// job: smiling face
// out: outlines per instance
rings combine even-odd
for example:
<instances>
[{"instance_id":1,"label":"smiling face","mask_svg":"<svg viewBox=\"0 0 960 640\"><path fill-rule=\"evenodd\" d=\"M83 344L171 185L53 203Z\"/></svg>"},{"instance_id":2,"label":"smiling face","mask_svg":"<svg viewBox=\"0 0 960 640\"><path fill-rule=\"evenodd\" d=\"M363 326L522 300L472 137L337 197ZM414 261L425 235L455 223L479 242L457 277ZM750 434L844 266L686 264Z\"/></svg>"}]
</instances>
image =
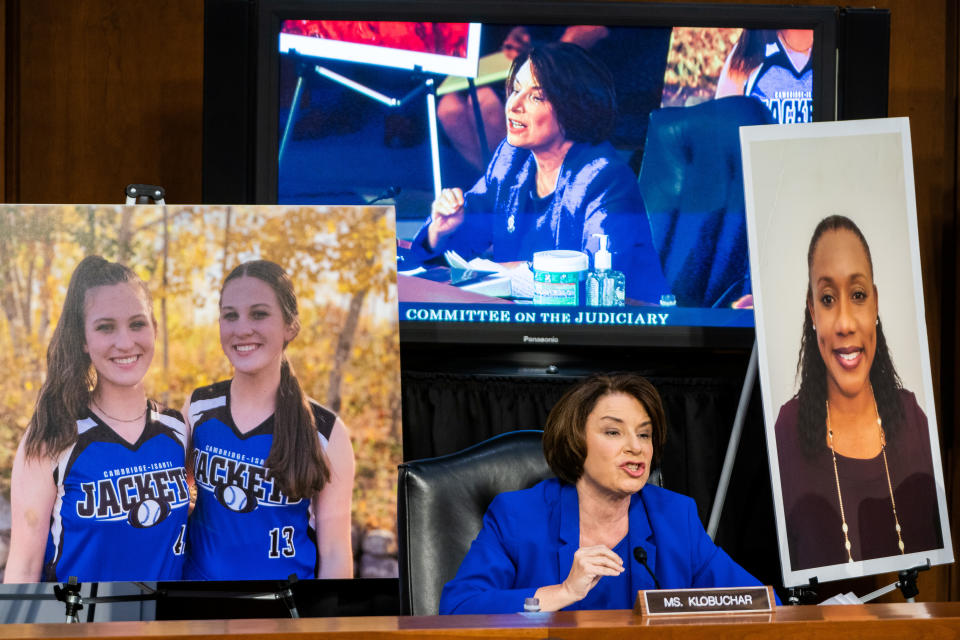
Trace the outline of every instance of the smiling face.
<instances>
[{"instance_id":1,"label":"smiling face","mask_svg":"<svg viewBox=\"0 0 960 640\"><path fill-rule=\"evenodd\" d=\"M275 366L279 372L284 345L296 336L296 329L285 321L275 293L267 283L255 277L243 276L228 281L221 294L220 337L222 349L238 374L254 375Z\"/></svg>"},{"instance_id":2,"label":"smiling face","mask_svg":"<svg viewBox=\"0 0 960 640\"><path fill-rule=\"evenodd\" d=\"M583 472L577 483L578 488L588 484L592 489L619 497L628 496L640 490L648 480L653 456L653 425L645 407L632 395L618 392L602 396L586 419L585 431L586 455L583 466Z\"/></svg>"},{"instance_id":3,"label":"smiling face","mask_svg":"<svg viewBox=\"0 0 960 640\"><path fill-rule=\"evenodd\" d=\"M507 141L513 146L537 152L548 152L558 150L566 140L553 107L547 99L534 74L530 62L526 61L515 74L514 82L508 93L505 109L507 121Z\"/></svg>"},{"instance_id":4,"label":"smiling face","mask_svg":"<svg viewBox=\"0 0 960 640\"><path fill-rule=\"evenodd\" d=\"M97 386L112 385L118 387L132 387L141 383L149 368L154 352L155 328L149 303L143 290L137 283L122 282L117 284L92 287L85 293L84 318L84 351L88 354L97 373Z\"/></svg>"},{"instance_id":5,"label":"smiling face","mask_svg":"<svg viewBox=\"0 0 960 640\"><path fill-rule=\"evenodd\" d=\"M808 310L815 326L820 354L826 366L828 382L828 397L838 394L851 398L869 389L869 374L876 353L878 306L877 288L874 284L870 262L862 243L854 233L846 229L825 231L817 242L810 265L810 295L808 299Z\"/></svg>"}]
</instances>

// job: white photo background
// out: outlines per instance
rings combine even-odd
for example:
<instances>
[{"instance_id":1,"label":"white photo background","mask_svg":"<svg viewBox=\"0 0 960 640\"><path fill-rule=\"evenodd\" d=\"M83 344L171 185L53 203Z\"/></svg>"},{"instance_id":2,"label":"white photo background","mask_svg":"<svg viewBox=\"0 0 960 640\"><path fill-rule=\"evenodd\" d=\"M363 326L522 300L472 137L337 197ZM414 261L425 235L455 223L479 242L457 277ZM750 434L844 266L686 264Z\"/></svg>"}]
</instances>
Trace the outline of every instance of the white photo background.
<instances>
[{"instance_id":1,"label":"white photo background","mask_svg":"<svg viewBox=\"0 0 960 640\"><path fill-rule=\"evenodd\" d=\"M952 557L925 323L909 129L907 119L741 128L748 229L763 401L784 581L788 587L807 583L813 577L826 581L903 569L922 564L929 558L933 564L952 562ZM812 233L820 220L835 213L852 219L863 232L871 251L880 314L892 359L905 389L912 391L927 417L944 548L934 551L800 570L792 568L786 536L784 508L774 427L780 407L796 394L799 384L797 369L807 287L807 250Z\"/></svg>"}]
</instances>

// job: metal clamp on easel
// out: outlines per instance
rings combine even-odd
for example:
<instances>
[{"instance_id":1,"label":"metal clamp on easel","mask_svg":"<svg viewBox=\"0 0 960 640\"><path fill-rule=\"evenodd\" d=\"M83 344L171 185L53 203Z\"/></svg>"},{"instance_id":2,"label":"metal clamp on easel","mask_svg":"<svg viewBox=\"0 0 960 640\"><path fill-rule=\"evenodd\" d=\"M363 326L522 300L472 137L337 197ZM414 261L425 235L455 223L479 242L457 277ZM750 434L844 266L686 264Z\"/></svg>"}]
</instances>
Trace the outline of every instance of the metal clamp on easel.
<instances>
[{"instance_id":1,"label":"metal clamp on easel","mask_svg":"<svg viewBox=\"0 0 960 640\"><path fill-rule=\"evenodd\" d=\"M145 184L128 184L125 190L126 198L125 205L150 204L151 199L155 205L165 205L165 189L161 186Z\"/></svg>"},{"instance_id":2,"label":"metal clamp on easel","mask_svg":"<svg viewBox=\"0 0 960 640\"><path fill-rule=\"evenodd\" d=\"M819 584L818 578L815 576L809 579L809 584L804 586L792 587L788 589L787 605L797 605L816 604L818 599L818 593L817 591Z\"/></svg>"},{"instance_id":3,"label":"metal clamp on easel","mask_svg":"<svg viewBox=\"0 0 960 640\"><path fill-rule=\"evenodd\" d=\"M928 557L926 564L903 570L898 573L898 580L875 591L860 598L864 602L868 602L894 590L899 588L904 597L907 602L915 602L915 598L919 592L917 584L918 572L931 569L931 564Z\"/></svg>"},{"instance_id":4,"label":"metal clamp on easel","mask_svg":"<svg viewBox=\"0 0 960 640\"><path fill-rule=\"evenodd\" d=\"M914 602L914 598L919 592L917 585L918 572L928 570L932 567L928 558L926 564L914 567L913 568L901 571L897 574L899 579L896 585L900 590L907 602Z\"/></svg>"},{"instance_id":5,"label":"metal clamp on easel","mask_svg":"<svg viewBox=\"0 0 960 640\"><path fill-rule=\"evenodd\" d=\"M66 623L75 623L79 622L79 612L83 607L83 602L80 590L80 584L75 576L70 576L67 583L60 585L54 585L54 594L57 600L65 603Z\"/></svg>"}]
</instances>

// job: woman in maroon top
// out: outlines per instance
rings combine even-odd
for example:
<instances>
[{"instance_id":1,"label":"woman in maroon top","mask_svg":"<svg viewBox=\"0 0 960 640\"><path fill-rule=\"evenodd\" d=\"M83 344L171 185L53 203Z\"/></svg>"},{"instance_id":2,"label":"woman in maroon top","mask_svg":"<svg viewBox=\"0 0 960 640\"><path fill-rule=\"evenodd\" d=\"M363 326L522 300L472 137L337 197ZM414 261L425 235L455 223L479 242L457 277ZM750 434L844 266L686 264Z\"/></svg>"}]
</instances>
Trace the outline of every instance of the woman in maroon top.
<instances>
[{"instance_id":1,"label":"woman in maroon top","mask_svg":"<svg viewBox=\"0 0 960 640\"><path fill-rule=\"evenodd\" d=\"M800 392L780 409L775 431L792 570L852 562L940 548L942 543L927 419L912 393L903 389L890 356L878 313L878 293L868 244L859 228L845 216L829 216L817 225L808 249L809 282L798 366Z\"/></svg>"}]
</instances>

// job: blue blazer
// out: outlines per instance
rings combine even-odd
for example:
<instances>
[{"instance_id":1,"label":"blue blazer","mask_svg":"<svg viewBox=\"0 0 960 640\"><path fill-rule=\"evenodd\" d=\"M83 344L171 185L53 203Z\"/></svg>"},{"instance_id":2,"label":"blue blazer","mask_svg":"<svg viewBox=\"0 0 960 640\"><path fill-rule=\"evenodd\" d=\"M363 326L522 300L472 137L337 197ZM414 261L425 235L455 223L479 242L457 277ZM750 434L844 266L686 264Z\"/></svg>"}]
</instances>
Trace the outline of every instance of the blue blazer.
<instances>
[{"instance_id":1,"label":"blue blazer","mask_svg":"<svg viewBox=\"0 0 960 640\"><path fill-rule=\"evenodd\" d=\"M509 613L522 611L525 598L532 597L539 587L562 583L569 573L580 537L578 497L576 487L550 478L527 490L505 493L496 497L485 514L483 526L455 576L443 589L439 610L441 614L464 613ZM721 587L759 585L758 581L712 542L702 526L693 499L649 484L632 497L629 509L629 550L641 545L647 551L647 562L663 588ZM652 578L634 558L623 558L624 564L631 563L631 592L655 588Z\"/></svg>"},{"instance_id":2,"label":"blue blazer","mask_svg":"<svg viewBox=\"0 0 960 640\"><path fill-rule=\"evenodd\" d=\"M538 205L530 199L536 188L536 163L531 151L511 146L504 140L497 149L486 172L464 196L464 222L434 252L428 248L427 231L429 216L412 242L410 253L411 261L420 262L439 256L445 250L452 249L468 260L476 256L486 256L498 262L531 261L534 252L555 249L578 250L593 256L600 242L593 233L608 235L608 248L612 256L612 268L625 273L627 296L657 304L661 295L669 291L652 238L649 222L634 174L609 143L593 144L575 143L564 158L555 192Z\"/></svg>"}]
</instances>

